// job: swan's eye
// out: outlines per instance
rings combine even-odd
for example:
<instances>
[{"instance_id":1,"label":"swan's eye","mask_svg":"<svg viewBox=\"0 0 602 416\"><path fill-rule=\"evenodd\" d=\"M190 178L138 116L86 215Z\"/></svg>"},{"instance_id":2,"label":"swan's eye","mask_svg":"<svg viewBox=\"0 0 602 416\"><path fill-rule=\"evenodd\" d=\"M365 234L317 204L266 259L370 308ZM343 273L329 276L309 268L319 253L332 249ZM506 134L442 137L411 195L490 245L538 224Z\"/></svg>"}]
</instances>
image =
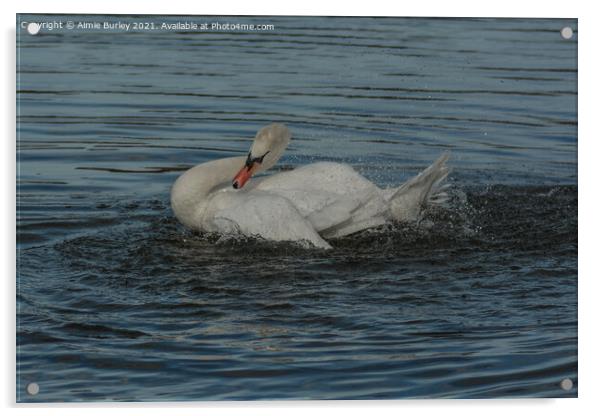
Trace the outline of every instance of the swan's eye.
<instances>
[{"instance_id":1,"label":"swan's eye","mask_svg":"<svg viewBox=\"0 0 602 416\"><path fill-rule=\"evenodd\" d=\"M264 158L270 151L267 151L265 154L259 157L253 158L251 157L251 153L248 154L247 159L245 163L245 166L250 169L253 165L254 163L258 163L260 164L262 163Z\"/></svg>"},{"instance_id":2,"label":"swan's eye","mask_svg":"<svg viewBox=\"0 0 602 416\"><path fill-rule=\"evenodd\" d=\"M263 163L263 160L265 157L270 151L268 150L265 154L260 157L256 158L259 163Z\"/></svg>"}]
</instances>

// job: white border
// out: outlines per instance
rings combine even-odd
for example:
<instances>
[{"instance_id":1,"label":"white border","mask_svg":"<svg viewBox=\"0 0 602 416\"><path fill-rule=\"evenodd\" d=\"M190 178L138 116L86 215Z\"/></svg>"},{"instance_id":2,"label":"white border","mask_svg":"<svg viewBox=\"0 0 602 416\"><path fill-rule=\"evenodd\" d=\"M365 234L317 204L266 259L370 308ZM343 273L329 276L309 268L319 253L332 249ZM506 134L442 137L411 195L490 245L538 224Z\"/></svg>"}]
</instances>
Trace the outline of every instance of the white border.
<instances>
[{"instance_id":1,"label":"white border","mask_svg":"<svg viewBox=\"0 0 602 416\"><path fill-rule=\"evenodd\" d=\"M495 3L472 0L457 0L453 1L435 0L427 0L408 2L401 2L397 5L390 1L382 0L372 0L368 2L309 0L294 2L259 0L247 1L217 1L213 3L181 0L136 2L132 1L108 0L93 3L70 0L45 1L41 0L22 0L16 8L19 13L95 13L104 14L109 13L132 14L194 14L207 15L211 14L242 15L322 15L345 16L423 16L470 17L521 17L576 18L579 10L583 10L587 6L579 6L577 2L551 0L538 2L523 0L507 0Z\"/></svg>"},{"instance_id":2,"label":"white border","mask_svg":"<svg viewBox=\"0 0 602 416\"><path fill-rule=\"evenodd\" d=\"M600 24L602 16L596 11L595 2L506 0L495 2L460 0L403 2L396 6L389 1L372 0L368 2L309 0L294 2L254 0L250 2L221 0L213 3L181 0L133 2L107 0L95 3L82 1L53 0L39 1L23 0L15 4L2 3L3 39L2 45L3 77L2 121L4 126L2 139L3 175L0 191L2 196L2 264L5 268L2 312L3 318L1 394L3 407L9 407L9 413L57 415L75 414L104 415L110 407L111 413L129 415L136 409L149 415L163 415L168 407L170 414L199 415L199 406L204 414L238 414L244 409L246 414L259 415L305 415L308 411L321 415L337 412L353 415L364 415L369 409L385 415L419 411L427 414L466 415L477 414L504 415L518 411L543 412L547 415L564 415L575 412L589 414L592 409L600 408L597 398L600 375L600 331L599 327L601 286L596 259L599 255L600 223L600 176L596 168L599 162L601 136L596 121L601 118L600 91ZM15 405L15 135L15 25L17 13L115 13L130 14L345 15L533 17L552 17L579 18L579 309L579 399L531 400L427 400L338 402L226 402L118 404Z\"/></svg>"}]
</instances>

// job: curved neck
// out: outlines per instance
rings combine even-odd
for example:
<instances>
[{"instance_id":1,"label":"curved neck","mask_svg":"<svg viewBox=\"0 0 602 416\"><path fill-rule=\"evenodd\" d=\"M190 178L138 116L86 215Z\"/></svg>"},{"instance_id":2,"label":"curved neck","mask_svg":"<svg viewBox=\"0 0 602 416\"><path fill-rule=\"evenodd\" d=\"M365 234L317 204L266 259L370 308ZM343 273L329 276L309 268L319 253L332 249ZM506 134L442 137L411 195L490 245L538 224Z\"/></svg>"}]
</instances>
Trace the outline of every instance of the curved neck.
<instances>
[{"instance_id":1,"label":"curved neck","mask_svg":"<svg viewBox=\"0 0 602 416\"><path fill-rule=\"evenodd\" d=\"M180 176L174 184L171 193L171 202L172 208L177 218L185 225L192 228L196 228L200 222L209 194L217 187L221 185L230 186L232 179L245 163L246 157L233 157L216 160L198 165L190 169Z\"/></svg>"}]
</instances>

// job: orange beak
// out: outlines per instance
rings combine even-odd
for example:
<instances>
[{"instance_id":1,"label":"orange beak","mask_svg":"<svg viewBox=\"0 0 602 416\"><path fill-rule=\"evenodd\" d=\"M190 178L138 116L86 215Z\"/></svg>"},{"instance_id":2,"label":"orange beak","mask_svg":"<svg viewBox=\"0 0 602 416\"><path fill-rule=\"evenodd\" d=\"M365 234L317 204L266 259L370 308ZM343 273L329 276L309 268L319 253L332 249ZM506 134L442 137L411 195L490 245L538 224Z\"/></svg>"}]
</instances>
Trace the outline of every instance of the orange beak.
<instances>
[{"instance_id":1,"label":"orange beak","mask_svg":"<svg viewBox=\"0 0 602 416\"><path fill-rule=\"evenodd\" d=\"M239 172L235 176L233 180L232 185L234 189L241 189L256 171L259 164L256 162L254 162L249 166L245 164Z\"/></svg>"}]
</instances>

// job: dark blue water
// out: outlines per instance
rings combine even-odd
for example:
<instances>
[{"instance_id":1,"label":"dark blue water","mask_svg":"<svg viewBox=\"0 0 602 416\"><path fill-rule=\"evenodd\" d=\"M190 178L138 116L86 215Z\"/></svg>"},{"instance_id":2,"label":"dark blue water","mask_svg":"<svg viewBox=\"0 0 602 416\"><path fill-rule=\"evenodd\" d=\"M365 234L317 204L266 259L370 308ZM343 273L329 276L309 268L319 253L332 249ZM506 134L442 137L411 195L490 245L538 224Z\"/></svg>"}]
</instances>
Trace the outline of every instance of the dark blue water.
<instances>
[{"instance_id":1,"label":"dark blue water","mask_svg":"<svg viewBox=\"0 0 602 416\"><path fill-rule=\"evenodd\" d=\"M17 30L17 160L17 401L45 401L468 398L507 397L577 397L577 24L575 20L236 17L18 16L21 21L221 22L274 24L274 31L155 31L43 30L36 36ZM430 208L421 224L390 225L333 241L334 251L307 250L297 246L190 233L175 221L169 205L170 185L184 169L209 160L245 154L257 129L271 122L288 123L294 139L279 166L285 169L324 159L349 163L380 186L395 186L415 174L446 150L452 150L452 200L447 208ZM571 26L576 34L568 41L559 35L563 26ZM38 395L27 395L26 386L33 381L41 387ZM565 392L558 384L569 377L574 387Z\"/></svg>"}]
</instances>

